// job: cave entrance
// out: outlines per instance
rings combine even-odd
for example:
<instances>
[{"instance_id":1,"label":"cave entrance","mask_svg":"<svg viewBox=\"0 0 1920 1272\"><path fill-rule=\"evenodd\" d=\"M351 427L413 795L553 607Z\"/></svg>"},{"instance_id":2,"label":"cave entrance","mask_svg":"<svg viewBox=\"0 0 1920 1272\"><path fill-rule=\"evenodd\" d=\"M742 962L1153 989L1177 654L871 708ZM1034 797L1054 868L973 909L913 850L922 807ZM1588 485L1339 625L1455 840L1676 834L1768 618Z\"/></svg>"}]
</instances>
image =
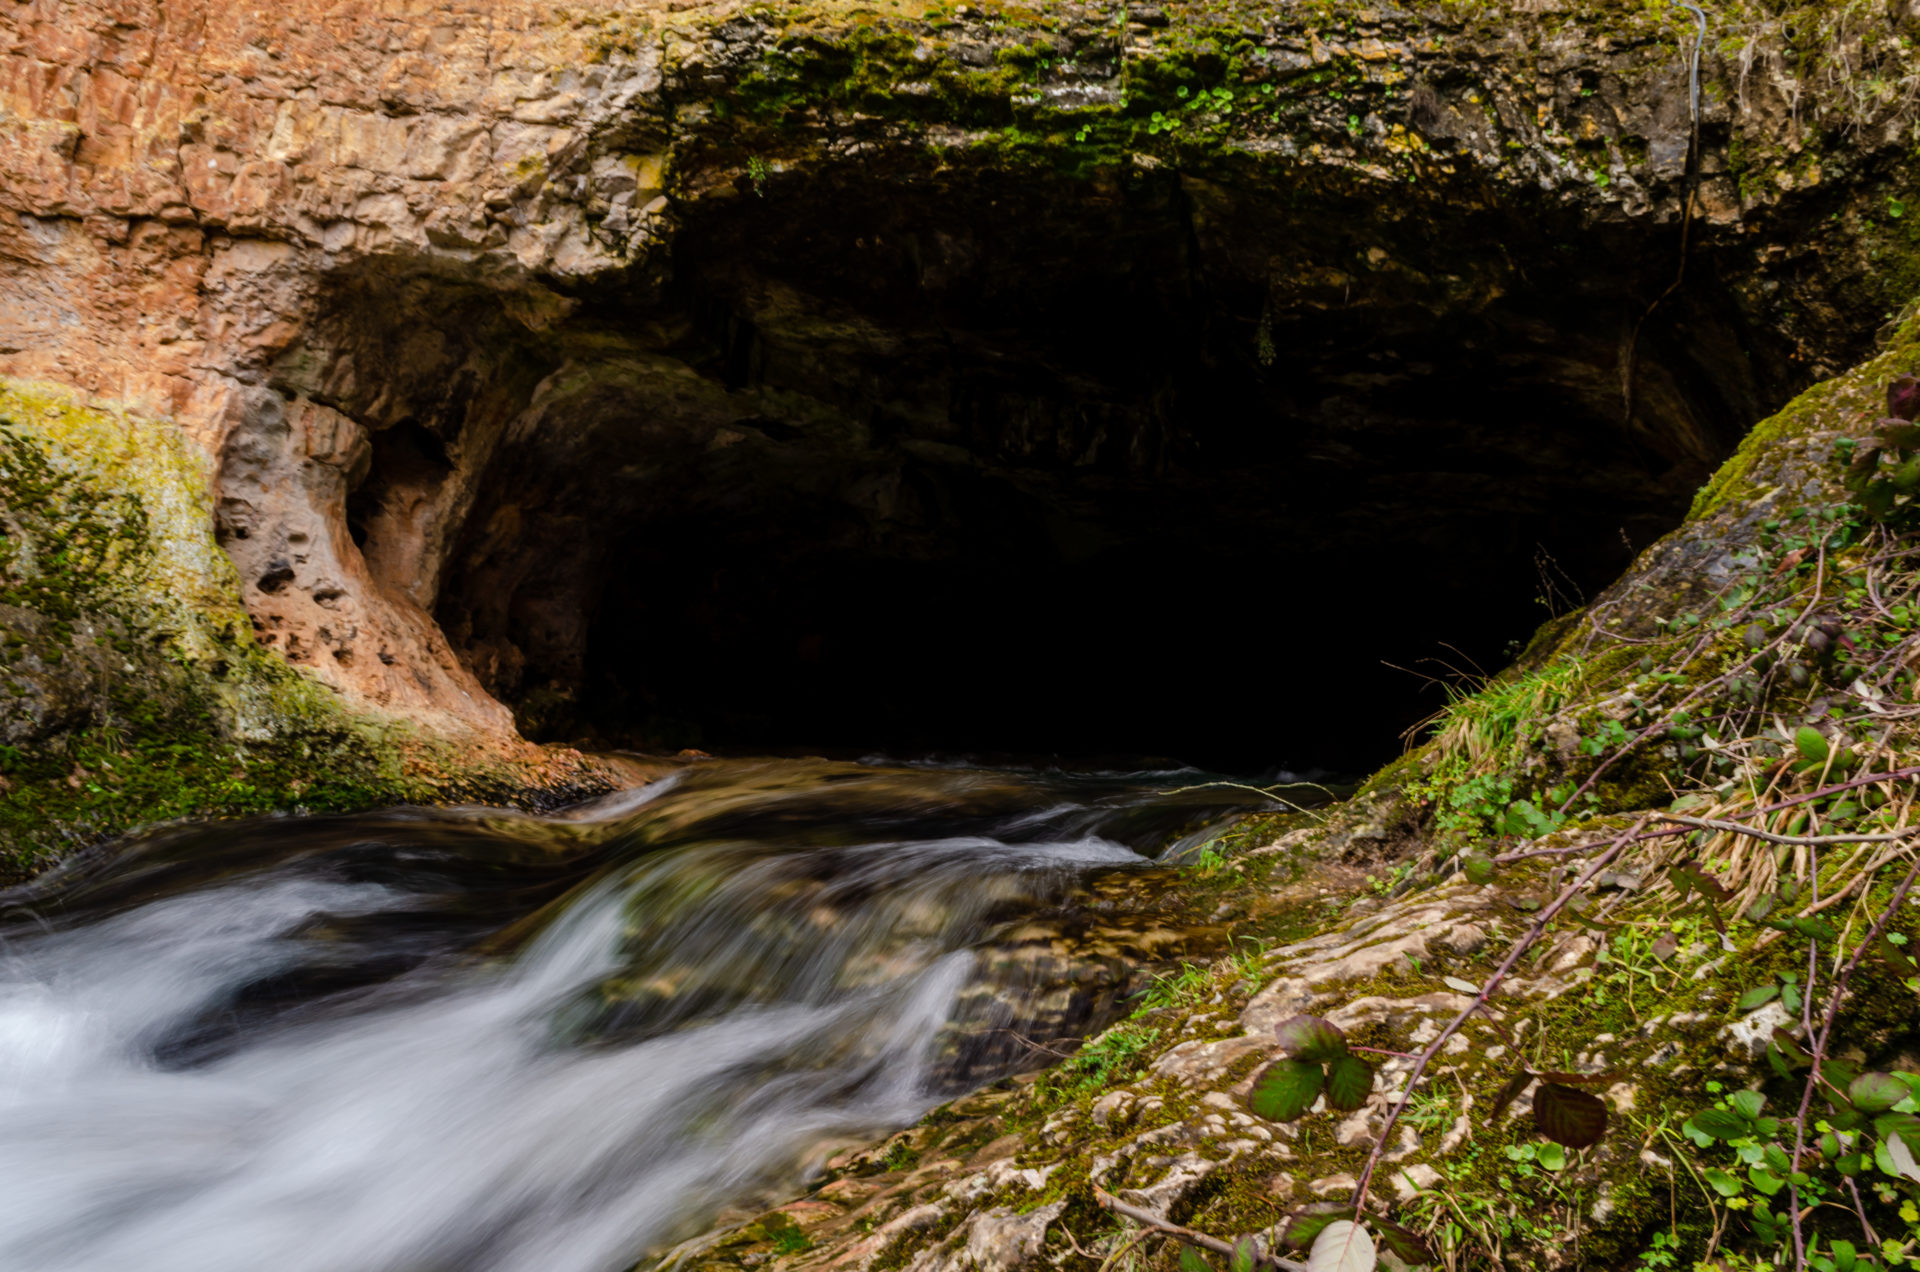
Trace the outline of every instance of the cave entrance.
<instances>
[{"instance_id":1,"label":"cave entrance","mask_svg":"<svg viewBox=\"0 0 1920 1272\"><path fill-rule=\"evenodd\" d=\"M1401 732L1445 701L1427 676L1498 669L1541 623L1589 598L1683 515L1688 499L1748 428L1807 379L1747 314L1710 248L1689 264L1696 282L1646 320L1675 263L1666 230L1595 227L1490 203L1385 210L1325 192L1265 204L1153 173L1091 199L979 178L918 194L845 174L784 187L785 204L742 196L688 216L666 283L610 280L583 288L563 322L508 322L480 292L409 280L438 299L396 307L393 279L348 279L337 297L333 362L352 361L365 403L334 399L375 431L371 469L354 496L354 528L370 563L439 554L398 586L431 611L458 657L533 737L653 749L1163 757L1249 774L1291 764L1357 772L1395 753ZM456 313L426 350L391 314ZM400 553L381 536L404 520L416 546ZM406 444L380 445L383 411ZM425 499L444 523L422 529Z\"/></svg>"}]
</instances>

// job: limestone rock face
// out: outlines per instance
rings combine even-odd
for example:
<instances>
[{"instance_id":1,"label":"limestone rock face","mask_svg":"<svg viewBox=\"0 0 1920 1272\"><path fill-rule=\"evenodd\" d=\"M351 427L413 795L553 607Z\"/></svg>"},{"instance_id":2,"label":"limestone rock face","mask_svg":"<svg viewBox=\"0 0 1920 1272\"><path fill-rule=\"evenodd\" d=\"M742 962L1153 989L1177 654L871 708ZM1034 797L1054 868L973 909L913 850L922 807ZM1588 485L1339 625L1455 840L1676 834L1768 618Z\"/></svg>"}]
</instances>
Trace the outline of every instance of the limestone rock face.
<instances>
[{"instance_id":1,"label":"limestone rock face","mask_svg":"<svg viewBox=\"0 0 1920 1272\"><path fill-rule=\"evenodd\" d=\"M506 274L508 291L537 276L609 270L622 262L590 242L581 205L544 196L550 159L661 85L656 55L586 67L580 34L542 27L536 6L451 5L435 8L317 5L308 8L54 3L12 6L0 24L0 81L8 120L0 130L0 166L5 168L0 244L12 298L0 308L1 372L22 379L53 381L172 420L215 458L222 538L233 550L262 639L354 699L505 730L511 723L453 656L408 586L380 587L345 529L346 490L367 476L367 427L308 397L276 393L270 367L298 351L323 278L376 257L442 259L478 276ZM385 549L407 573L433 544L432 509L397 507ZM558 301L543 291L529 312Z\"/></svg>"},{"instance_id":2,"label":"limestone rock face","mask_svg":"<svg viewBox=\"0 0 1920 1272\"><path fill-rule=\"evenodd\" d=\"M619 672L770 620L708 577L650 585L652 563L686 558L689 535L826 596L827 557L867 562L857 594L890 588L888 568L992 571L1037 554L1123 578L1229 557L1223 579L1300 565L1303 590L1340 586L1336 563L1410 544L1417 590L1397 611L1453 614L1493 651L1525 621L1536 545L1583 586L1598 587L1664 531L1745 428L1813 379L1854 359L1906 284L1899 119L1789 53L1785 19L1733 12L1746 52L1729 62L1709 40L1698 102L1689 96L1684 14L1426 16L1359 6L1310 21L1287 7L1094 9L843 12L834 7L451 0L415 3L26 0L0 16L0 377L57 383L178 429L199 451L258 639L353 702L454 727L556 733L589 722L596 699L671 714L675 689ZM838 601L783 637L801 661L839 658ZM1355 667L1395 654L1389 613L1358 610ZM622 646L611 630L681 630L678 646ZM705 585L718 619L653 603ZM1691 285L1672 289L1686 219ZM1871 31L1870 58L1909 56Z\"/></svg>"}]
</instances>

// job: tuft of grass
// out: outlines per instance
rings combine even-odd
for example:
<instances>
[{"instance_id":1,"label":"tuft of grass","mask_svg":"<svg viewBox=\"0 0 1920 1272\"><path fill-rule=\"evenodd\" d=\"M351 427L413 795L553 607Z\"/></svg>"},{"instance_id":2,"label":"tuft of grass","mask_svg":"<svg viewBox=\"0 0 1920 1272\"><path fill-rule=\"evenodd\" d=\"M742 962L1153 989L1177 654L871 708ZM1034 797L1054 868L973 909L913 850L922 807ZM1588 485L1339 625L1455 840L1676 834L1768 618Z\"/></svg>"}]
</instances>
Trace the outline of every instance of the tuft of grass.
<instances>
[{"instance_id":1,"label":"tuft of grass","mask_svg":"<svg viewBox=\"0 0 1920 1272\"><path fill-rule=\"evenodd\" d=\"M1523 747L1534 739L1538 726L1575 698L1585 684L1585 667L1578 659L1565 659L1509 680L1494 680L1472 692L1450 689L1451 700L1435 720L1431 748L1436 770L1459 780L1496 773L1510 767Z\"/></svg>"}]
</instances>

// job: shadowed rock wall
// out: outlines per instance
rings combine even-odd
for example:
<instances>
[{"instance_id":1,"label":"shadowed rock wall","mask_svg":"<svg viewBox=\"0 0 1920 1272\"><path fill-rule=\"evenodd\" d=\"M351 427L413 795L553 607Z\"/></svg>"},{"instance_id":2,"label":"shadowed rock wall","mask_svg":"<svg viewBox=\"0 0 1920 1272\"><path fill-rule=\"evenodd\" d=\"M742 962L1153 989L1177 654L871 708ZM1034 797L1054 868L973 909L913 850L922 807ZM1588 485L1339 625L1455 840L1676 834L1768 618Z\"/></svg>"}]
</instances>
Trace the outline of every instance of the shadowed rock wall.
<instances>
[{"instance_id":1,"label":"shadowed rock wall","mask_svg":"<svg viewBox=\"0 0 1920 1272\"><path fill-rule=\"evenodd\" d=\"M0 374L55 380L170 420L213 459L221 539L240 569L258 639L352 700L427 720L530 732L644 741L995 746L1199 750L1230 727L1251 667L1286 668L1303 718L1364 717L1327 755L1363 764L1420 709L1381 664L1462 649L1493 661L1547 612L1599 587L1666 527L1747 426L1818 375L1850 361L1909 289L1902 103L1873 100L1795 43L1831 36L1858 74L1896 67L1903 13L1828 33L1820 9L1716 14L1690 167L1689 21L1598 6L1532 12L1279 7L993 10L491 5L110 5L34 0L0 17L1 200ZM1272 600L1227 629L1155 619L1249 584ZM1073 729L996 730L1006 704L1036 700ZM1242 764L1282 758L1225 736L1208 758ZM807 723L838 712L849 736L823 737ZM1697 209L1681 288L1682 206Z\"/></svg>"}]
</instances>

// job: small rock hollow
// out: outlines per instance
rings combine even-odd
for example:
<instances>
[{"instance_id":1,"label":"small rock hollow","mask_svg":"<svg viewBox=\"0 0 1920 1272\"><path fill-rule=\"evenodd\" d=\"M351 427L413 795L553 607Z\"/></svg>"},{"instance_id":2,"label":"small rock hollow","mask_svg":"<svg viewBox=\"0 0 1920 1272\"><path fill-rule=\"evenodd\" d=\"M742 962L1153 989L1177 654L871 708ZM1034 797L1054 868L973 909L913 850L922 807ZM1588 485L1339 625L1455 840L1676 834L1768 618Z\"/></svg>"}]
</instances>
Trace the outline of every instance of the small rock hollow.
<instances>
[{"instance_id":1,"label":"small rock hollow","mask_svg":"<svg viewBox=\"0 0 1920 1272\"><path fill-rule=\"evenodd\" d=\"M958 183L833 170L701 203L680 230L666 271L590 283L557 311L441 273L364 268L329 285L327 399L371 429L371 454L347 499L347 520L375 579L432 613L454 652L531 736L657 748L1163 756L1248 773L1286 764L1357 770L1395 753L1402 732L1445 700L1430 677L1498 668L1541 622L1589 597L1682 516L1691 495L1748 428L1808 379L1739 298L1737 259L1701 249L1684 288L1646 317L1678 266L1676 225L1591 225L1543 206L1377 206L1330 191L1233 192L1150 172L1088 188L979 172Z\"/></svg>"}]
</instances>

